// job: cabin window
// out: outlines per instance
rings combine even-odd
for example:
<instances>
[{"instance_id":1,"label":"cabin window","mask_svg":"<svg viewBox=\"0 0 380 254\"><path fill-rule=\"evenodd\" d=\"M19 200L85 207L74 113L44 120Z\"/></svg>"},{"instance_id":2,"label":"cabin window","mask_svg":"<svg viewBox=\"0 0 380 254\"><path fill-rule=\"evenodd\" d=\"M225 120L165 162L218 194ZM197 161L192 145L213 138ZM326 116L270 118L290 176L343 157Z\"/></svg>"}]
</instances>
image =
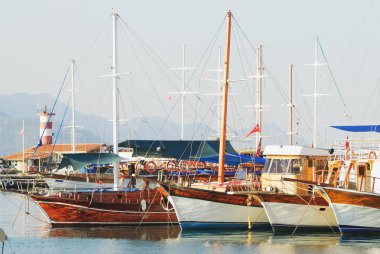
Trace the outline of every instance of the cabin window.
<instances>
[{"instance_id":1,"label":"cabin window","mask_svg":"<svg viewBox=\"0 0 380 254\"><path fill-rule=\"evenodd\" d=\"M290 171L287 173L296 174L300 174L301 170L301 160L299 159L293 159L291 160L291 164Z\"/></svg>"},{"instance_id":2,"label":"cabin window","mask_svg":"<svg viewBox=\"0 0 380 254\"><path fill-rule=\"evenodd\" d=\"M263 171L264 173L291 174L299 174L301 170L301 160L299 159L267 159Z\"/></svg>"}]
</instances>

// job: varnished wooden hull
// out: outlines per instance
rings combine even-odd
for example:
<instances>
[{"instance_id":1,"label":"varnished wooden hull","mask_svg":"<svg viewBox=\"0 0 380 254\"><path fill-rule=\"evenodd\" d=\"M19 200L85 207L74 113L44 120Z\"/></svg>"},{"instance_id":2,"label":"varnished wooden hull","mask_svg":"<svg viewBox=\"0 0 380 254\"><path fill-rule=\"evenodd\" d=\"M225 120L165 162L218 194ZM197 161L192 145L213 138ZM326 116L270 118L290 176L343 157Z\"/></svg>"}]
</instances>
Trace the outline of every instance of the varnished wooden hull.
<instances>
[{"instance_id":1,"label":"varnished wooden hull","mask_svg":"<svg viewBox=\"0 0 380 254\"><path fill-rule=\"evenodd\" d=\"M324 190L327 195L326 199L330 201L330 205L334 212L342 235L365 235L369 234L380 235L380 195L371 193L360 192L351 190L325 187Z\"/></svg>"},{"instance_id":2,"label":"varnished wooden hull","mask_svg":"<svg viewBox=\"0 0 380 254\"><path fill-rule=\"evenodd\" d=\"M192 229L239 229L246 230L250 228L257 229L270 229L270 224L262 206L255 199L250 199L248 195L240 194L228 194L224 192L220 192L200 189L172 186L165 186L170 194L169 200L175 208L181 228L185 230Z\"/></svg>"},{"instance_id":3,"label":"varnished wooden hull","mask_svg":"<svg viewBox=\"0 0 380 254\"><path fill-rule=\"evenodd\" d=\"M51 196L31 196L38 204L43 211L52 226L99 226L134 225L159 225L172 223L176 224L177 220L175 212L171 205L167 206L162 198L161 193L157 190L144 191L124 192L85 193L61 193L61 195ZM143 203L146 204L145 212Z\"/></svg>"},{"instance_id":4,"label":"varnished wooden hull","mask_svg":"<svg viewBox=\"0 0 380 254\"><path fill-rule=\"evenodd\" d=\"M332 210L324 198L320 196L304 195L296 195L277 193L257 193L256 196L264 207L266 213L274 231L277 233L284 233L303 232L307 231L312 232L339 232L333 211Z\"/></svg>"}]
</instances>

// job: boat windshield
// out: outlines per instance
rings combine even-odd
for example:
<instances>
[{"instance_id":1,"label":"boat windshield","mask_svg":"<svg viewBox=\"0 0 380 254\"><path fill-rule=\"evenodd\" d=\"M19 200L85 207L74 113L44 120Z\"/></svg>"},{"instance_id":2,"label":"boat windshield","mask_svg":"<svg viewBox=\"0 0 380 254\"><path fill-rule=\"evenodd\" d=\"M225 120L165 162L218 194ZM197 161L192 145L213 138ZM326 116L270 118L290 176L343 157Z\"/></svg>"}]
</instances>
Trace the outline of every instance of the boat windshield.
<instances>
[{"instance_id":1,"label":"boat windshield","mask_svg":"<svg viewBox=\"0 0 380 254\"><path fill-rule=\"evenodd\" d=\"M299 174L301 170L301 160L299 159L267 159L263 171L263 173L267 173L286 174Z\"/></svg>"}]
</instances>

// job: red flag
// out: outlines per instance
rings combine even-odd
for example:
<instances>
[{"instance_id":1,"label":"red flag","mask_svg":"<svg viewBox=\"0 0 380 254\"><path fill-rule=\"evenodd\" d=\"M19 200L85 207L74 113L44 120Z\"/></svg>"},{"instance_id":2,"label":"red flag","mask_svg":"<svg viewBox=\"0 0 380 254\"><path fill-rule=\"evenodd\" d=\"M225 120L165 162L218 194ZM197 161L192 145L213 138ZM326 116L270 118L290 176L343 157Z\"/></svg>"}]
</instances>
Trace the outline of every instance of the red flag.
<instances>
[{"instance_id":1,"label":"red flag","mask_svg":"<svg viewBox=\"0 0 380 254\"><path fill-rule=\"evenodd\" d=\"M260 138L256 152L255 157L260 157L261 153L261 142L262 138Z\"/></svg>"},{"instance_id":2,"label":"red flag","mask_svg":"<svg viewBox=\"0 0 380 254\"><path fill-rule=\"evenodd\" d=\"M311 147L312 148L314 148L314 144L312 142Z\"/></svg>"},{"instance_id":3,"label":"red flag","mask_svg":"<svg viewBox=\"0 0 380 254\"><path fill-rule=\"evenodd\" d=\"M251 135L253 133L257 132L261 132L259 125L260 124L256 124L256 126L245 136L247 137Z\"/></svg>"},{"instance_id":4,"label":"red flag","mask_svg":"<svg viewBox=\"0 0 380 254\"><path fill-rule=\"evenodd\" d=\"M345 149L348 150L350 148L348 139L348 135L346 138L345 147Z\"/></svg>"},{"instance_id":5,"label":"red flag","mask_svg":"<svg viewBox=\"0 0 380 254\"><path fill-rule=\"evenodd\" d=\"M348 138L348 136L346 137L345 148L345 160L348 160L348 157L350 149Z\"/></svg>"}]
</instances>

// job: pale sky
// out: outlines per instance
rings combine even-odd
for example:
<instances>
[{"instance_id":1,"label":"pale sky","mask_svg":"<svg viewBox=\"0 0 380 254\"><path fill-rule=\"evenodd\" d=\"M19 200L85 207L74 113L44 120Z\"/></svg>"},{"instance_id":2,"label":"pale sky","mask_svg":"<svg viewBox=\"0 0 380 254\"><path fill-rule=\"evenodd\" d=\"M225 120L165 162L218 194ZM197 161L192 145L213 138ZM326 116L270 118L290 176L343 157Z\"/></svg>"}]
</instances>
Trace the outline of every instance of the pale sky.
<instances>
[{"instance_id":1,"label":"pale sky","mask_svg":"<svg viewBox=\"0 0 380 254\"><path fill-rule=\"evenodd\" d=\"M240 53L232 53L231 65L231 76L236 79L255 74L242 72L240 59L248 59L251 69L255 70L256 56L249 43L255 47L262 42L264 49L264 61L271 74L265 81L263 103L271 106L268 112L264 112L264 128L273 122L286 132L288 127L288 112L285 106L286 102L280 94L279 89L288 92L288 63L294 63L294 96L300 116L300 136L312 143L313 99L300 95L312 93L314 88L314 69L304 64L314 63L314 39L318 36L347 108L345 110L327 67L322 65L319 70L319 92L331 95L318 98L318 144L324 144L326 126L349 124L376 124L380 121L377 113L380 91L376 90L379 78L380 34L380 2L372 0L352 1L342 0L330 1L326 0L254 1L235 1L213 0L176 1L172 0L150 1L80 1L76 0L56 1L41 0L31 1L0 1L0 29L1 33L0 50L0 90L3 95L23 92L38 93L45 92L55 97L72 58L80 64L77 71L78 111L111 117L111 81L97 76L108 74L111 61L111 13L114 8L122 18L120 42L120 72L132 71L131 75L123 77L120 86L120 91L126 118L141 118L155 116L165 117L173 109L170 120L180 123L180 103L174 104L178 96L174 95L169 99L169 92L181 90L181 73L172 71L168 67L179 67L182 63L182 44L187 44L187 66L198 66L198 71L193 75L189 84L189 90L204 93L216 92L215 83L200 80L200 76L216 77L211 73L200 73L204 70L217 67L217 48L224 45L225 27L221 29L212 51L206 58L201 57L222 23L226 13L230 8L236 21L233 25L235 36L232 42L241 41L245 46L240 47ZM235 110L230 119L231 128L252 128L256 121L253 114L243 105L254 104L255 83L251 81L231 85ZM213 97L202 97L203 103L198 104L190 94L186 112L185 122L203 121ZM148 58L141 48L130 46L128 40L136 40L131 31L136 32L165 65L154 66L153 61L142 65L144 70L136 70L142 60ZM271 132L269 128L263 130L263 135L270 135L266 143L276 143L280 134ZM346 138L344 134L327 129L327 142L331 142L336 138ZM69 82L65 88L62 102L66 102L69 95ZM319 62L325 62L320 51ZM164 69L166 74L160 73L159 68ZM248 37L249 44L242 36Z\"/></svg>"}]
</instances>

